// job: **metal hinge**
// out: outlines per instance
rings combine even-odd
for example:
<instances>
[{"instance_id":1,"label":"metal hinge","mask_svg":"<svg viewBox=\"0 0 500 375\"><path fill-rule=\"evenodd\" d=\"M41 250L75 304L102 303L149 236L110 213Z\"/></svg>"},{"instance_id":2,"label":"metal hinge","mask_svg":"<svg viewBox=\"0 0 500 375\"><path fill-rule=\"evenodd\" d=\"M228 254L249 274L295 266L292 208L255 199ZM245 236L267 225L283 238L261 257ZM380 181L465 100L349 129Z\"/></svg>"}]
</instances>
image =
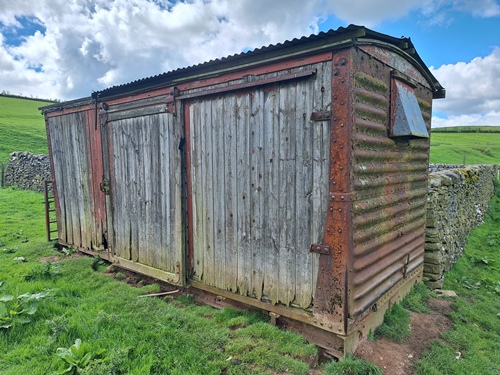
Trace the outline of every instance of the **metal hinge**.
<instances>
[{"instance_id":1,"label":"metal hinge","mask_svg":"<svg viewBox=\"0 0 500 375\"><path fill-rule=\"evenodd\" d=\"M330 253L330 248L328 245L318 244L312 244L310 247L310 252L318 253L320 254L329 255Z\"/></svg>"},{"instance_id":2,"label":"metal hinge","mask_svg":"<svg viewBox=\"0 0 500 375\"><path fill-rule=\"evenodd\" d=\"M405 278L406 280L408 268L410 261L410 254L408 254L405 262L403 266L403 271L402 269L403 274L403 278Z\"/></svg>"},{"instance_id":3,"label":"metal hinge","mask_svg":"<svg viewBox=\"0 0 500 375\"><path fill-rule=\"evenodd\" d=\"M109 179L104 179L100 184L100 189L104 194L109 195L110 187L110 183Z\"/></svg>"},{"instance_id":4,"label":"metal hinge","mask_svg":"<svg viewBox=\"0 0 500 375\"><path fill-rule=\"evenodd\" d=\"M317 112L312 112L310 118L311 121L318 121L316 122L325 121L329 121L331 118L331 111L315 111Z\"/></svg>"},{"instance_id":5,"label":"metal hinge","mask_svg":"<svg viewBox=\"0 0 500 375\"><path fill-rule=\"evenodd\" d=\"M167 95L168 95L166 99L167 109L168 112L174 115L176 115L175 102L176 98L179 94L179 89L178 91L177 87L172 87Z\"/></svg>"}]
</instances>

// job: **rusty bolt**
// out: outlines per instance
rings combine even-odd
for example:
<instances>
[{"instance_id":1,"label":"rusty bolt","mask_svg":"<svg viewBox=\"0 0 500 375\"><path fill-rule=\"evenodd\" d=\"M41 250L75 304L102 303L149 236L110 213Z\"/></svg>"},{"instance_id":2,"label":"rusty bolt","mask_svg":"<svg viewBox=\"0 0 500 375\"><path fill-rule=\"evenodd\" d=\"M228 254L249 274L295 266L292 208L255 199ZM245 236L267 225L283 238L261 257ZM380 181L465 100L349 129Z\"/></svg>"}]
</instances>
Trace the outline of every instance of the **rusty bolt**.
<instances>
[{"instance_id":1,"label":"rusty bolt","mask_svg":"<svg viewBox=\"0 0 500 375\"><path fill-rule=\"evenodd\" d=\"M334 69L333 72L333 74L334 76L338 76L339 74L339 70L338 69Z\"/></svg>"},{"instance_id":2,"label":"rusty bolt","mask_svg":"<svg viewBox=\"0 0 500 375\"><path fill-rule=\"evenodd\" d=\"M340 208L337 210L340 212L342 212L342 209Z\"/></svg>"},{"instance_id":3,"label":"rusty bolt","mask_svg":"<svg viewBox=\"0 0 500 375\"><path fill-rule=\"evenodd\" d=\"M343 122L340 126L340 127L344 127L344 126Z\"/></svg>"},{"instance_id":4,"label":"rusty bolt","mask_svg":"<svg viewBox=\"0 0 500 375\"><path fill-rule=\"evenodd\" d=\"M345 66L347 64L347 60L345 58L341 58L343 59L340 59L340 65Z\"/></svg>"},{"instance_id":5,"label":"rusty bolt","mask_svg":"<svg viewBox=\"0 0 500 375\"><path fill-rule=\"evenodd\" d=\"M340 229L338 229L338 233L342 233L342 230Z\"/></svg>"},{"instance_id":6,"label":"rusty bolt","mask_svg":"<svg viewBox=\"0 0 500 375\"><path fill-rule=\"evenodd\" d=\"M341 200L344 200L344 196L341 196Z\"/></svg>"},{"instance_id":7,"label":"rusty bolt","mask_svg":"<svg viewBox=\"0 0 500 375\"><path fill-rule=\"evenodd\" d=\"M332 328L332 324L329 324L328 326L331 330Z\"/></svg>"}]
</instances>

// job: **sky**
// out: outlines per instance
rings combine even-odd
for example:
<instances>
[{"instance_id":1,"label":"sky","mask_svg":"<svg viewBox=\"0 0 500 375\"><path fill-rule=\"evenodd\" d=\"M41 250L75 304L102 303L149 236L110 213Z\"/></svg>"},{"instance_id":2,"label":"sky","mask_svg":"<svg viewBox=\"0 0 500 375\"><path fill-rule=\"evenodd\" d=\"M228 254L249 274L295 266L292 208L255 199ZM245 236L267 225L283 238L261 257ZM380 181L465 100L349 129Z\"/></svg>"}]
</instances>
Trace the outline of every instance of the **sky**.
<instances>
[{"instance_id":1,"label":"sky","mask_svg":"<svg viewBox=\"0 0 500 375\"><path fill-rule=\"evenodd\" d=\"M222 57L352 24L365 26L375 31L397 37L410 37L420 56L447 92L447 98L434 101L432 127L451 126L500 125L500 0L193 0L176 1L152 0L0 0L0 92L39 98L69 100L89 96L92 92Z\"/></svg>"}]
</instances>

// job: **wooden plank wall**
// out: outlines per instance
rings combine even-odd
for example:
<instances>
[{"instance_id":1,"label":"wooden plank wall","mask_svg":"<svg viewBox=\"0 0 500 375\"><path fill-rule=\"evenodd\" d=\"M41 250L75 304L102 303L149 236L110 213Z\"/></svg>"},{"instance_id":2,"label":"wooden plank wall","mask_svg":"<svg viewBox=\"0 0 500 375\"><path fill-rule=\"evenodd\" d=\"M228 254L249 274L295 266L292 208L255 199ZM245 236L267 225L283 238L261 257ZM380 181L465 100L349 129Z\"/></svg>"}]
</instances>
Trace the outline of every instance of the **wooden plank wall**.
<instances>
[{"instance_id":1,"label":"wooden plank wall","mask_svg":"<svg viewBox=\"0 0 500 375\"><path fill-rule=\"evenodd\" d=\"M179 146L182 134L182 126L174 122L174 116L166 113L159 113L124 119L109 122L112 146L111 165L111 197L113 209L113 252L119 257L169 272L175 272L175 264L183 257L184 245L184 231L182 219L181 194L181 153Z\"/></svg>"},{"instance_id":2,"label":"wooden plank wall","mask_svg":"<svg viewBox=\"0 0 500 375\"><path fill-rule=\"evenodd\" d=\"M48 128L50 136L56 188L57 187L61 215L58 219L59 238L66 244L78 247L90 249L95 245L96 238L100 238L95 232L93 213L93 200L92 195L93 191L90 180L91 170L88 147L88 135L86 129L88 112L79 112L49 118Z\"/></svg>"},{"instance_id":3,"label":"wooden plank wall","mask_svg":"<svg viewBox=\"0 0 500 375\"><path fill-rule=\"evenodd\" d=\"M327 210L328 194L330 134L329 122L310 122L311 111L331 110L331 61L312 66L318 70L315 77L261 87L244 92L228 93L188 102L190 116L191 178L192 183L193 217L194 278L209 285L271 302L307 308L312 302L317 277L318 255L309 252L310 245L322 241L323 227Z\"/></svg>"}]
</instances>

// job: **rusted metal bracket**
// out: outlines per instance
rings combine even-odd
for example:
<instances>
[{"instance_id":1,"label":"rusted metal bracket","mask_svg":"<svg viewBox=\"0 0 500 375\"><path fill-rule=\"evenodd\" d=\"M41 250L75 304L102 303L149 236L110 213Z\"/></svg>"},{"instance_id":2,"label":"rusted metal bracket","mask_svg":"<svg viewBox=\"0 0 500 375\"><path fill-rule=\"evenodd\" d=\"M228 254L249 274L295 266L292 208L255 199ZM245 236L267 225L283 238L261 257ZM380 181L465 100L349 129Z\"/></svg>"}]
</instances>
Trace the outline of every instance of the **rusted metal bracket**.
<instances>
[{"instance_id":1,"label":"rusted metal bracket","mask_svg":"<svg viewBox=\"0 0 500 375\"><path fill-rule=\"evenodd\" d=\"M103 127L106 123L108 119L108 111L107 113L109 106L104 102L102 102L99 108L99 122L101 127Z\"/></svg>"},{"instance_id":2,"label":"rusted metal bracket","mask_svg":"<svg viewBox=\"0 0 500 375\"><path fill-rule=\"evenodd\" d=\"M408 253L407 258L404 264L402 272L403 272L403 278L406 279L407 275L408 268L410 261L410 253L409 255Z\"/></svg>"},{"instance_id":3,"label":"rusted metal bracket","mask_svg":"<svg viewBox=\"0 0 500 375\"><path fill-rule=\"evenodd\" d=\"M328 121L332 119L331 111L315 111L317 112L312 112L310 118L311 121L321 122L322 121Z\"/></svg>"},{"instance_id":4,"label":"rusted metal bracket","mask_svg":"<svg viewBox=\"0 0 500 375\"><path fill-rule=\"evenodd\" d=\"M331 246L320 244L312 244L310 247L310 252L327 255L329 255L331 250L330 247Z\"/></svg>"},{"instance_id":5,"label":"rusted metal bracket","mask_svg":"<svg viewBox=\"0 0 500 375\"><path fill-rule=\"evenodd\" d=\"M166 101L167 107L167 111L172 114L176 116L175 102L176 98L179 94L179 91L177 87L172 87L167 95Z\"/></svg>"}]
</instances>

